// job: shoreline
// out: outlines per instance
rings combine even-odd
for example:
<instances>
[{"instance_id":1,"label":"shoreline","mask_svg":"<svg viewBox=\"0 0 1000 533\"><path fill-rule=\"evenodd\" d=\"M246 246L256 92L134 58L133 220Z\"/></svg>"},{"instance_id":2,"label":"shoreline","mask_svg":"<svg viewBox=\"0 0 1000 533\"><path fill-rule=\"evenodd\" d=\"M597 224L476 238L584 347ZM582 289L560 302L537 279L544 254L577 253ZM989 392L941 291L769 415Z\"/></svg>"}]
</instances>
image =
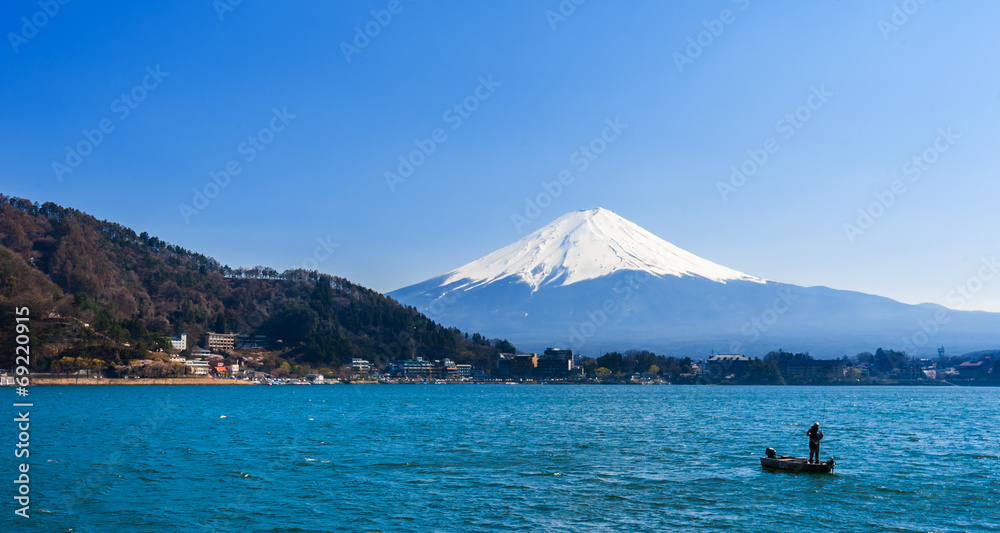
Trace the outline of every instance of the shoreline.
<instances>
[{"instance_id":1,"label":"shoreline","mask_svg":"<svg viewBox=\"0 0 1000 533\"><path fill-rule=\"evenodd\" d=\"M207 378L152 378L136 379L114 378L89 378L37 378L31 380L31 386L123 386L146 385L195 385L214 386L237 385L250 385L255 384L247 381Z\"/></svg>"},{"instance_id":2,"label":"shoreline","mask_svg":"<svg viewBox=\"0 0 1000 533\"><path fill-rule=\"evenodd\" d=\"M908 386L925 387L1000 387L1000 382L995 381L965 382L907 382L885 383L855 383L789 384L710 383L702 384L641 383L600 383L578 382L463 382L429 383L404 382L400 383L383 383L368 381L349 383L325 383L319 385L505 385L538 386L597 385L642 386L656 385L665 386L760 386L793 387L834 386L842 387L865 386L888 387ZM187 386L230 386L265 385L261 383L241 380L208 378L150 378L136 379L114 378L38 378L30 380L32 386Z\"/></svg>"}]
</instances>

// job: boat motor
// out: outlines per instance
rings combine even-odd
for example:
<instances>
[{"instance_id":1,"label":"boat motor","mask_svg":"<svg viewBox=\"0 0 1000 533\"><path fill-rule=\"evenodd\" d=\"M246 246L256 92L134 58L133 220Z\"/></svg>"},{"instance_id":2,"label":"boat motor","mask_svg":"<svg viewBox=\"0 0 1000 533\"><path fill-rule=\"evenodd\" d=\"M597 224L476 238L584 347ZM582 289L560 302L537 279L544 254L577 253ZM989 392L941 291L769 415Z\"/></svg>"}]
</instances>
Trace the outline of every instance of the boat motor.
<instances>
[{"instance_id":1,"label":"boat motor","mask_svg":"<svg viewBox=\"0 0 1000 533\"><path fill-rule=\"evenodd\" d=\"M767 448L765 453L768 458L772 458L772 459L776 457L776 451L772 448Z\"/></svg>"}]
</instances>

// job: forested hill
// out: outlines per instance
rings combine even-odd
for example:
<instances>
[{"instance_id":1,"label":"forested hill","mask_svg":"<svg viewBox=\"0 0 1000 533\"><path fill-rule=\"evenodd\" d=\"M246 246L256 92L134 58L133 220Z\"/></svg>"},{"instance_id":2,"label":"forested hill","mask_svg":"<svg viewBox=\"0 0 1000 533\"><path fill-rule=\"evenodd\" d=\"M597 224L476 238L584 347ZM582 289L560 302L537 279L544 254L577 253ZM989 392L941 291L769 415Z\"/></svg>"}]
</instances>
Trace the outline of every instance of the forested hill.
<instances>
[{"instance_id":1,"label":"forested hill","mask_svg":"<svg viewBox=\"0 0 1000 533\"><path fill-rule=\"evenodd\" d=\"M65 356L88 356L110 362L146 357L149 350L165 345L165 337L186 333L193 344L206 331L258 334L282 340L282 357L313 368L335 368L357 356L379 364L417 356L488 366L502 347L511 351L509 344L443 327L416 311L380 294L342 278L305 270L278 271L264 267L231 269L208 257L70 208L0 195L0 305L2 309L0 367L10 367L13 359L13 307L28 306L32 314L34 353L39 355L37 370L45 370L49 361Z\"/></svg>"}]
</instances>

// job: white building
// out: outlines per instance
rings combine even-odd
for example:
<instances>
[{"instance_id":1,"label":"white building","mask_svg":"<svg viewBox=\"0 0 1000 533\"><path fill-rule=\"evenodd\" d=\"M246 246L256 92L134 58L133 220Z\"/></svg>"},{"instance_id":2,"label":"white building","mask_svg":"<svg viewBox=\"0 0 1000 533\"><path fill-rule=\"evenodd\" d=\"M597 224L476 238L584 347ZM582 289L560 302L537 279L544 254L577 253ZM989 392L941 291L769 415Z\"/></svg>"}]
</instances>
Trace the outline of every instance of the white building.
<instances>
[{"instance_id":1,"label":"white building","mask_svg":"<svg viewBox=\"0 0 1000 533\"><path fill-rule=\"evenodd\" d=\"M179 337L170 337L169 339L174 349L178 351L182 351L187 349L187 335L182 333Z\"/></svg>"},{"instance_id":2,"label":"white building","mask_svg":"<svg viewBox=\"0 0 1000 533\"><path fill-rule=\"evenodd\" d=\"M208 362L203 360L189 360L184 363L185 366L189 367L192 374L195 375L208 375L210 367Z\"/></svg>"}]
</instances>

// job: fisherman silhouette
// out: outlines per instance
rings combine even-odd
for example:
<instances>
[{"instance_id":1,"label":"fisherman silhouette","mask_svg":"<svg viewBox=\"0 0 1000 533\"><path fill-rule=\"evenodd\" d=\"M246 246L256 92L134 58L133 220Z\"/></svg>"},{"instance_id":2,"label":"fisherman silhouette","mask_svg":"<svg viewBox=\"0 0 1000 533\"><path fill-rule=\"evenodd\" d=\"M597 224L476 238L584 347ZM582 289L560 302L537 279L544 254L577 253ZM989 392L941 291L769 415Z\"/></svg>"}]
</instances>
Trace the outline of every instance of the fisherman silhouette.
<instances>
[{"instance_id":1,"label":"fisherman silhouette","mask_svg":"<svg viewBox=\"0 0 1000 533\"><path fill-rule=\"evenodd\" d=\"M809 448L810 452L809 459L810 464L813 462L820 463L820 442L823 437L823 433L820 429L819 423L815 422L812 426L806 433L809 438ZM815 455L815 461L812 460Z\"/></svg>"}]
</instances>

